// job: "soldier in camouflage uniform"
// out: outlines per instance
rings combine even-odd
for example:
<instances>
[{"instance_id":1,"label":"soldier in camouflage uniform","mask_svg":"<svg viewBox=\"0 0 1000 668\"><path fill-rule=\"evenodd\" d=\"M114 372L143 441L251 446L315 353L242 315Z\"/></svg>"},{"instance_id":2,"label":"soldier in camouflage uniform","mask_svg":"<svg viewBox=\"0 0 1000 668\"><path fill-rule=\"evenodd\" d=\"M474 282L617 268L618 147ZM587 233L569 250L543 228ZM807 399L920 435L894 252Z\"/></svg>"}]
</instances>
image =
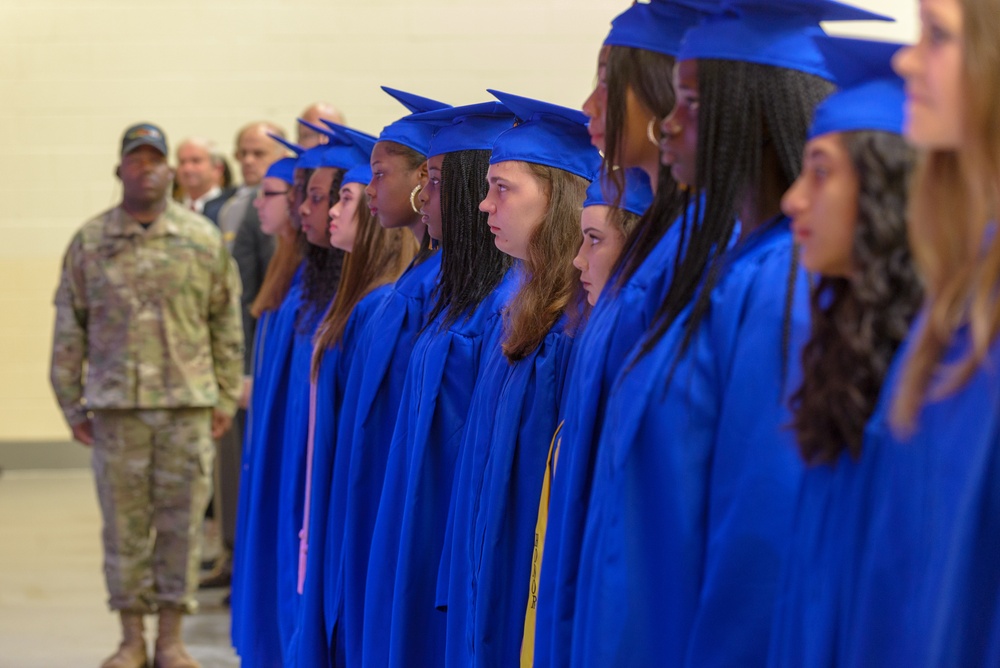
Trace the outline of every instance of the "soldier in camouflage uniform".
<instances>
[{"instance_id":1,"label":"soldier in camouflage uniform","mask_svg":"<svg viewBox=\"0 0 1000 668\"><path fill-rule=\"evenodd\" d=\"M215 225L167 199L171 180L165 137L158 127L143 123L125 131L117 175L124 187L121 204L89 221L76 233L67 251L56 296L56 318L51 373L53 389L76 439L93 447L92 459L103 518L104 567L111 608L121 613L124 639L117 652L103 664L105 668L144 666L147 659L141 615L159 612L156 665L165 668L198 666L180 643L180 613L194 611L201 525L211 489L214 438L228 430L242 387L243 340L238 273Z\"/></svg>"}]
</instances>

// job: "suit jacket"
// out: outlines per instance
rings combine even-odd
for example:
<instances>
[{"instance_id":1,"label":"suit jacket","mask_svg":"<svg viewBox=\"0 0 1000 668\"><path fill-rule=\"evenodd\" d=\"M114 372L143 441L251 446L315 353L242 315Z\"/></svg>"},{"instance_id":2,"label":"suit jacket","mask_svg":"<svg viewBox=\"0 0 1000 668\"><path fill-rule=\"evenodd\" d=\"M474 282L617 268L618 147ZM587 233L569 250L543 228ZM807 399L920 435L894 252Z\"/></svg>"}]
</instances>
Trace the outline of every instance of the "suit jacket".
<instances>
[{"instance_id":1,"label":"suit jacket","mask_svg":"<svg viewBox=\"0 0 1000 668\"><path fill-rule=\"evenodd\" d=\"M236 193L237 189L232 187L223 189L221 193L216 197L206 202L201 213L218 226L219 222L218 217L223 205Z\"/></svg>"},{"instance_id":2,"label":"suit jacket","mask_svg":"<svg viewBox=\"0 0 1000 668\"><path fill-rule=\"evenodd\" d=\"M256 326L256 320L250 313L250 308L260 289L275 247L275 240L261 230L261 224L255 207L250 205L238 230L233 245L232 254L238 266L243 287L242 298L242 309L244 332L246 339L244 366L245 373L249 374Z\"/></svg>"}]
</instances>

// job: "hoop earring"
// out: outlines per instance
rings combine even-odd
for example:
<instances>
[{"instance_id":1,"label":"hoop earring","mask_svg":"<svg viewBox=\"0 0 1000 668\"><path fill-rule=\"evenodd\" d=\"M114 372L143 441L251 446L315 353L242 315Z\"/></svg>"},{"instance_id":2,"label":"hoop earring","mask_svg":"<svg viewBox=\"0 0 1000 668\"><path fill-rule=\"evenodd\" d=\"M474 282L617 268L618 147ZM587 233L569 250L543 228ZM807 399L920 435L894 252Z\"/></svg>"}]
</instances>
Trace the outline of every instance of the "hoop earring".
<instances>
[{"instance_id":1,"label":"hoop earring","mask_svg":"<svg viewBox=\"0 0 1000 668\"><path fill-rule=\"evenodd\" d=\"M418 194L422 189L422 185L417 184L411 192L409 198L411 209L415 212L413 213L419 214L420 210L416 203L415 199Z\"/></svg>"},{"instance_id":2,"label":"hoop earring","mask_svg":"<svg viewBox=\"0 0 1000 668\"><path fill-rule=\"evenodd\" d=\"M657 117L652 117L649 122L647 126L647 138L650 143L658 148L659 148L659 141L656 137L654 133L654 125L657 121Z\"/></svg>"}]
</instances>

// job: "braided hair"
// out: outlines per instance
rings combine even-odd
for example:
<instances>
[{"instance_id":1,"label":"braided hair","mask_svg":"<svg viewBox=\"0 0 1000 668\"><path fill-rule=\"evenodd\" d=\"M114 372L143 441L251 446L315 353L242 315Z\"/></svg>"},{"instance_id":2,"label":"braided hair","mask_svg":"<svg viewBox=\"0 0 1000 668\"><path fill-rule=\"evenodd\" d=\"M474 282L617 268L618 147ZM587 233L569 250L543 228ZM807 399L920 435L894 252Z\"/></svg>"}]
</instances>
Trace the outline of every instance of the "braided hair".
<instances>
[{"instance_id":1,"label":"braided hair","mask_svg":"<svg viewBox=\"0 0 1000 668\"><path fill-rule=\"evenodd\" d=\"M487 150L466 150L446 154L442 166L441 212L442 222L442 255L439 282L435 291L436 302L427 320L428 324L444 311L443 327L450 326L462 316L469 318L484 299L494 291L507 271L513 266L514 260L497 248L486 221L488 214L479 210L479 204L486 198L488 190L487 174L491 152Z\"/></svg>"},{"instance_id":2,"label":"braided hair","mask_svg":"<svg viewBox=\"0 0 1000 668\"><path fill-rule=\"evenodd\" d=\"M705 193L703 209L699 198L695 204L697 225L686 230L688 237L676 262L673 280L640 352L640 358L652 350L689 304L694 302L677 357L686 351L709 308L711 292L721 276L723 265L720 260L735 229L738 206L769 188L788 190L800 171L804 144L815 107L833 90L833 85L822 78L795 70L739 61L698 60L700 107L695 191ZM797 272L797 254L793 254L786 312L791 306L791 292ZM787 350L790 336L786 317L783 347Z\"/></svg>"}]
</instances>

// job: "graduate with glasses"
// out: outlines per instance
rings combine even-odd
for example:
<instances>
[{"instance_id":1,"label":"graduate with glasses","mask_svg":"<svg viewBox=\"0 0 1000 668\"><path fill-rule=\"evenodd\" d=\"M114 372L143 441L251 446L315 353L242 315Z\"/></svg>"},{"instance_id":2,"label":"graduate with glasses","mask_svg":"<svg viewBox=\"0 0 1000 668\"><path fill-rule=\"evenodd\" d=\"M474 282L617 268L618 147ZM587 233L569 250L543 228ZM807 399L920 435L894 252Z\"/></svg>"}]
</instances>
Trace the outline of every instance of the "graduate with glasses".
<instances>
[{"instance_id":1,"label":"graduate with glasses","mask_svg":"<svg viewBox=\"0 0 1000 668\"><path fill-rule=\"evenodd\" d=\"M280 460L287 403L290 366L296 323L302 302L302 284L305 267L305 243L297 212L290 207L296 179L301 180L303 174L298 162L305 150L276 136L271 136L298 156L271 165L265 185L274 188L275 195L266 197L257 208L263 213L262 226L269 217L280 228L282 216L290 234L279 241L262 288L252 308L261 309L255 339L254 374L247 428L244 434L240 494L231 596L231 634L234 647L246 665L274 665L282 660L277 616L276 539L278 495L280 484Z\"/></svg>"}]
</instances>

